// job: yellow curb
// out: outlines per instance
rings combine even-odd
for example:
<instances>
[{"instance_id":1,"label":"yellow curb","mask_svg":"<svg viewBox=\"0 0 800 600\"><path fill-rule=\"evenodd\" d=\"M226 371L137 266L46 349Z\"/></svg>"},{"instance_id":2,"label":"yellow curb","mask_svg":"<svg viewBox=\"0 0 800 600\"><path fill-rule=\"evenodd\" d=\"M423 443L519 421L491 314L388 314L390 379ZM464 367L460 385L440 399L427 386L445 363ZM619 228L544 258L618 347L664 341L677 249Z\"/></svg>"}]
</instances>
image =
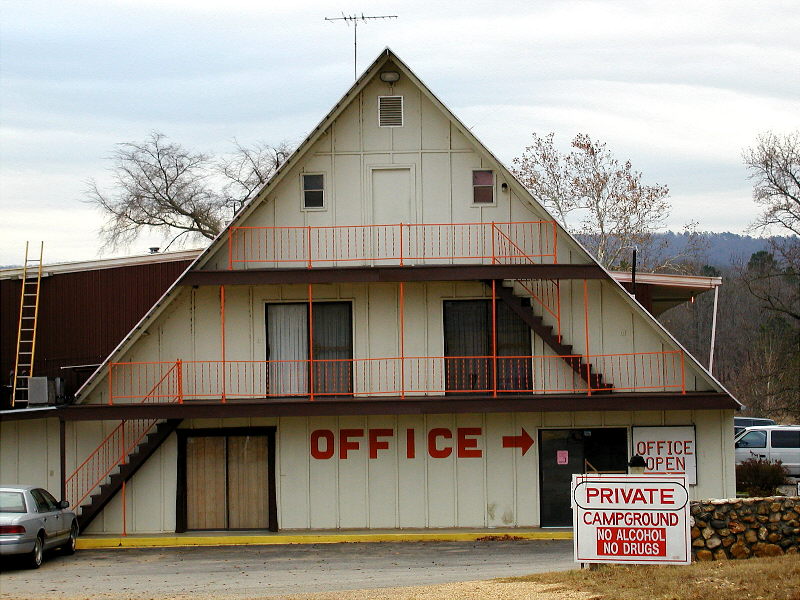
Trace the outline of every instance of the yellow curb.
<instances>
[{"instance_id":1,"label":"yellow curb","mask_svg":"<svg viewBox=\"0 0 800 600\"><path fill-rule=\"evenodd\" d=\"M445 533L386 533L364 534L318 534L194 536L115 537L79 538L77 542L77 549L108 549L112 548L179 547L237 545L317 544L330 543L383 542L446 541L475 541L481 538L508 536L515 539L532 539L543 540L572 539L573 535L571 531L553 532L515 532L511 531L497 532Z\"/></svg>"}]
</instances>

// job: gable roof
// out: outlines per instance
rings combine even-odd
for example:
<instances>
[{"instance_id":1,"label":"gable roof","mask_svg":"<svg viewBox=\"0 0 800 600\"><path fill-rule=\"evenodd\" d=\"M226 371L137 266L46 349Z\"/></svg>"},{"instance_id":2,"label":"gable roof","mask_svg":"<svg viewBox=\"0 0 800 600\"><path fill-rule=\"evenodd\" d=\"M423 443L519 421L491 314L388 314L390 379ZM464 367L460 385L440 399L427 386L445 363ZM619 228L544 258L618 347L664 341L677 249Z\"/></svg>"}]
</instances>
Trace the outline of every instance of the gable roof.
<instances>
[{"instance_id":1,"label":"gable roof","mask_svg":"<svg viewBox=\"0 0 800 600\"><path fill-rule=\"evenodd\" d=\"M609 280L618 287L619 292L635 311L653 326L663 339L683 350L703 378L714 388L733 397L718 380L705 369L649 312L630 296L621 284L564 228L557 221L542 203L538 202L509 169L444 105L402 60L387 47L377 57L258 192L235 216L188 268L186 272L201 269L226 242L229 229L244 221L266 200L268 196L305 157L314 145L368 84L374 79L385 64L391 63L431 101L477 151L486 156L505 177L519 198L528 202L550 220L556 223L558 234L562 236L589 261L601 267ZM112 358L126 351L138 338L146 325L160 315L180 286L182 276L170 287L153 307L118 345L76 393L76 399L86 395L93 389L99 380L102 371Z\"/></svg>"}]
</instances>

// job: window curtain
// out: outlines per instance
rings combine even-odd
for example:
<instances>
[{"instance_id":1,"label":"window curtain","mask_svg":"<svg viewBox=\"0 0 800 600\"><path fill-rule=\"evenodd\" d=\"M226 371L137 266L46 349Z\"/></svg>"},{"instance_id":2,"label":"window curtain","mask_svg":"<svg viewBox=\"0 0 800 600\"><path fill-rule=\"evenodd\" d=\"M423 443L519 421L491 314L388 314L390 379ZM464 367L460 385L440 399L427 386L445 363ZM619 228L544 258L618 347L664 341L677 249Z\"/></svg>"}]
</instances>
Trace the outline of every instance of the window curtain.
<instances>
[{"instance_id":1,"label":"window curtain","mask_svg":"<svg viewBox=\"0 0 800 600\"><path fill-rule=\"evenodd\" d=\"M307 304L268 304L267 309L268 355L269 365L268 378L268 387L270 395L306 395L308 391L308 353Z\"/></svg>"},{"instance_id":2,"label":"window curtain","mask_svg":"<svg viewBox=\"0 0 800 600\"><path fill-rule=\"evenodd\" d=\"M511 391L526 391L532 389L531 359L522 357L529 357L531 353L531 334L530 329L527 325L505 302L497 301L497 353L498 357L497 368L497 389ZM491 302L489 302L489 311L491 311ZM491 336L491 327L488 335Z\"/></svg>"},{"instance_id":3,"label":"window curtain","mask_svg":"<svg viewBox=\"0 0 800 600\"><path fill-rule=\"evenodd\" d=\"M491 361L485 357L491 354L491 327L485 301L481 300L467 301L445 301L444 306L445 360L445 373L446 389L455 393L491 389ZM482 358L464 358L473 356Z\"/></svg>"},{"instance_id":4,"label":"window curtain","mask_svg":"<svg viewBox=\"0 0 800 600\"><path fill-rule=\"evenodd\" d=\"M314 394L352 394L352 319L350 302L326 302L313 304L313 346Z\"/></svg>"}]
</instances>

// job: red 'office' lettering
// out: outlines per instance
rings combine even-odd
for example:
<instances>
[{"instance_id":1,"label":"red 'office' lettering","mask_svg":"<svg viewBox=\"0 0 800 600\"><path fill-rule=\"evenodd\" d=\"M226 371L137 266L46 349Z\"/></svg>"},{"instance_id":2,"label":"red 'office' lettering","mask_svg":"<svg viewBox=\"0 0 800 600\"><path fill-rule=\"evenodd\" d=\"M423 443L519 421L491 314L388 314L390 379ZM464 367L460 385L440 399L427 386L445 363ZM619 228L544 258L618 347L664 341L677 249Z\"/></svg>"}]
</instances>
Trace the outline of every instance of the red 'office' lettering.
<instances>
[{"instance_id":1,"label":"red 'office' lettering","mask_svg":"<svg viewBox=\"0 0 800 600\"><path fill-rule=\"evenodd\" d=\"M457 456L460 458L478 458L482 457L482 450L477 447L478 440L470 436L480 436L482 432L482 428L457 428Z\"/></svg>"},{"instance_id":2,"label":"red 'office' lettering","mask_svg":"<svg viewBox=\"0 0 800 600\"><path fill-rule=\"evenodd\" d=\"M333 457L335 451L334 446L334 433L330 430L316 430L312 432L310 439L311 445L311 454L314 459L329 459ZM324 439L325 441L325 448L324 450L320 448L320 441Z\"/></svg>"},{"instance_id":3,"label":"red 'office' lettering","mask_svg":"<svg viewBox=\"0 0 800 600\"><path fill-rule=\"evenodd\" d=\"M363 437L364 433L363 429L340 429L339 451L340 459L347 459L348 450L358 450L360 446L359 441L349 441L350 438Z\"/></svg>"},{"instance_id":4,"label":"red 'office' lettering","mask_svg":"<svg viewBox=\"0 0 800 600\"><path fill-rule=\"evenodd\" d=\"M407 458L411 459L415 458L415 430L410 428L406 430L406 452Z\"/></svg>"},{"instance_id":5,"label":"red 'office' lettering","mask_svg":"<svg viewBox=\"0 0 800 600\"><path fill-rule=\"evenodd\" d=\"M394 435L394 431L391 429L369 429L369 459L377 459L378 450L383 449L388 449L389 445L388 441L379 439L383 437L390 437Z\"/></svg>"},{"instance_id":6,"label":"red 'office' lettering","mask_svg":"<svg viewBox=\"0 0 800 600\"><path fill-rule=\"evenodd\" d=\"M446 458L452 454L452 447L448 447L439 449L437 446L437 438L441 437L447 439L452 439L452 434L450 430L445 428L432 428L428 434L428 451L430 456L434 458Z\"/></svg>"}]
</instances>

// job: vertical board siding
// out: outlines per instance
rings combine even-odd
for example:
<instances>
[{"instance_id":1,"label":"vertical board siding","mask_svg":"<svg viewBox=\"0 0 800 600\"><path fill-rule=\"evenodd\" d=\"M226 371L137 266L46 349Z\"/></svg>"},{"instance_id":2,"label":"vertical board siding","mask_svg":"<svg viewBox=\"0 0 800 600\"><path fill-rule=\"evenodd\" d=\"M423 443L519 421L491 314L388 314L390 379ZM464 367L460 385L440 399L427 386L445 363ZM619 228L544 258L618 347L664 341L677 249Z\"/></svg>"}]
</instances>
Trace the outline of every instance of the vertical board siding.
<instances>
[{"instance_id":1,"label":"vertical board siding","mask_svg":"<svg viewBox=\"0 0 800 600\"><path fill-rule=\"evenodd\" d=\"M731 496L735 490L734 465L730 431L731 411L619 411L615 412L547 413L497 413L446 415L392 415L361 417L288 417L277 419L198 419L184 423L185 427L226 427L277 424L276 471L279 528L283 530L367 528L530 527L539 525L538 442L523 457L519 449L502 448L502 436L520 434L522 427L536 440L539 428L629 427L637 425L696 425L698 485L690 488L692 498ZM172 532L175 527L175 484L177 476L177 442L173 434L127 485L128 533ZM46 479L48 468L57 470L58 454L43 449L32 457L22 475L37 478L34 483L58 488ZM89 533L121 533L122 499L119 493L89 528ZM481 427L478 445L483 455L478 458L456 458L457 428ZM334 432L336 453L329 460L310 457L310 434L320 428ZM455 449L448 458L431 458L427 450L429 430L443 426L454 432L451 440L440 440L440 446L450 445ZM2 476L16 473L7 458L13 448L20 422L2 423ZM357 438L359 449L349 451L347 460L340 459L339 437L341 429L364 429L364 436ZM380 438L389 442L389 449L380 449L375 459L369 457L368 429L392 429L392 436ZM99 429L93 434L83 426L81 436L96 444L103 432ZM414 457L408 457L406 432L414 429ZM57 422L48 434L57 443ZM74 463L74 450L68 447L68 464Z\"/></svg>"},{"instance_id":2,"label":"vertical board siding","mask_svg":"<svg viewBox=\"0 0 800 600\"><path fill-rule=\"evenodd\" d=\"M539 525L538 442L523 457L518 449L502 448L502 435L519 435L522 427L536 440L540 426L551 428L629 427L662 422L669 411L634 413L620 411L608 419L601 413L564 413L548 420L548 413L487 413L483 415L414 415L371 417L313 418L309 431L320 427L333 430L338 442L339 429L358 426L394 428L389 450L383 450L384 457L398 462L396 467L383 468L379 459L368 459L367 435L359 439L362 447L350 453L346 466L338 456L324 460L310 458L307 438L283 437L282 456L305 455L311 469L309 478L293 477L285 470L282 485L293 489L292 498L299 500L303 489L309 500L324 505L327 515L293 528L327 528L348 527L348 523L369 521L369 527L378 528L391 521L390 512L396 506L398 527L529 527ZM721 497L734 493L733 460L721 457L722 436L729 430L729 411L685 411L673 424L697 426L699 486L691 486L692 497ZM483 427L479 445L483 452L482 458L455 458L455 452L448 458L434 459L427 455L427 431L444 426L455 432L458 427ZM299 523L295 506L283 504L280 508L281 529L285 522ZM409 459L406 454L406 431L415 429L415 458ZM287 425L295 432L303 429L292 422L307 421L304 417L281 418L279 430ZM346 494L319 493L333 485L350 488ZM348 515L345 522L335 522L334 513L344 509ZM337 463L338 481L330 482L331 463ZM357 499L361 514L353 506L343 507L342 503ZM581 416L580 423L572 421L572 414ZM367 505L359 503L364 496L370 497ZM338 507L322 502L332 500L339 503ZM379 487L379 499L372 498Z\"/></svg>"}]
</instances>

